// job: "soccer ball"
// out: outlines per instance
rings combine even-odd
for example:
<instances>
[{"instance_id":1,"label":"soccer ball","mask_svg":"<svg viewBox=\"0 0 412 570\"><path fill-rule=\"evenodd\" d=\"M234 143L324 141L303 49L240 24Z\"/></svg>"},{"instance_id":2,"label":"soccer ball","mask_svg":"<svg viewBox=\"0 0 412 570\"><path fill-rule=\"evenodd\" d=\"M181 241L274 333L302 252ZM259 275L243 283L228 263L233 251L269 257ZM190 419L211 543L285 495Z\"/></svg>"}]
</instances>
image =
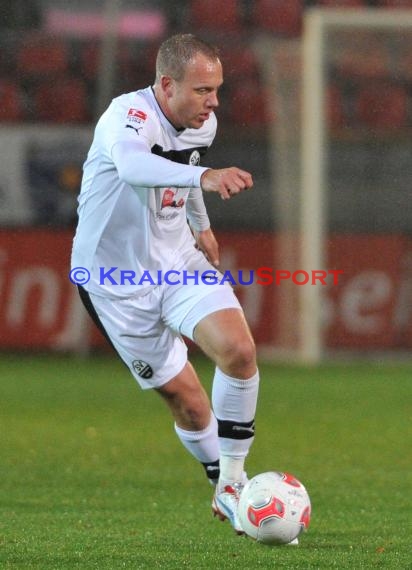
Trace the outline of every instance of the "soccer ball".
<instances>
[{"instance_id":1,"label":"soccer ball","mask_svg":"<svg viewBox=\"0 0 412 570\"><path fill-rule=\"evenodd\" d=\"M309 496L303 484L291 474L271 471L257 475L248 481L241 493L239 501L238 515L241 526L247 535L259 542L269 545L278 545L290 543L303 531L308 528L311 514L311 505Z\"/></svg>"}]
</instances>

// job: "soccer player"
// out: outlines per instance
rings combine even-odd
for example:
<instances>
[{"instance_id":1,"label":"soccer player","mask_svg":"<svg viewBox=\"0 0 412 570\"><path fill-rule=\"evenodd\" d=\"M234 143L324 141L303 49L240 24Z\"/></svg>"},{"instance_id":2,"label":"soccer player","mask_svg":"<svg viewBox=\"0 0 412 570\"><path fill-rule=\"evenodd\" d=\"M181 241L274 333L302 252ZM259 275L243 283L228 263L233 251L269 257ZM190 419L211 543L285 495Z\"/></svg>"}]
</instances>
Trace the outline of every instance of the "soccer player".
<instances>
[{"instance_id":1,"label":"soccer player","mask_svg":"<svg viewBox=\"0 0 412 570\"><path fill-rule=\"evenodd\" d=\"M225 200L253 186L251 174L236 167L217 169L200 166L200 161L213 141L216 130L215 110L218 105L218 91L223 81L221 62L216 48L190 34L170 36L160 47L157 58L155 82L153 86L115 98L97 123L93 141L85 163L78 210L79 219L72 252L72 268L86 268L90 273L90 280L79 287L80 296L89 313L123 360L141 387L155 389L169 407L174 419L176 433L187 450L204 466L209 479L215 486L212 509L221 520L229 519L237 533L243 533L236 514L239 493L246 480L244 463L254 437L254 423L259 381L254 342L239 303L230 285L209 282L198 277L206 271L214 271L219 262L218 245L210 226L202 192L214 192ZM191 338L216 365L210 401L194 369L187 359L187 349L181 335ZM168 279L160 279L168 271L174 274Z\"/></svg>"}]
</instances>

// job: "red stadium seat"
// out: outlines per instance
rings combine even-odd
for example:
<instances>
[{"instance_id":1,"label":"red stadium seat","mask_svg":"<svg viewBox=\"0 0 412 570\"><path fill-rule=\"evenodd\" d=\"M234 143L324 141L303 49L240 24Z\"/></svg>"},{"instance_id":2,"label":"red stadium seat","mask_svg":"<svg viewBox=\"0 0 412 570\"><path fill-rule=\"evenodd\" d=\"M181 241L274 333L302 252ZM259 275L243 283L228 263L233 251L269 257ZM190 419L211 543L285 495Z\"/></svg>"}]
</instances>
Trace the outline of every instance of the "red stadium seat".
<instances>
[{"instance_id":1,"label":"red stadium seat","mask_svg":"<svg viewBox=\"0 0 412 570\"><path fill-rule=\"evenodd\" d=\"M405 9L412 8L412 0L380 0L378 3L380 7Z\"/></svg>"},{"instance_id":2,"label":"red stadium seat","mask_svg":"<svg viewBox=\"0 0 412 570\"><path fill-rule=\"evenodd\" d=\"M382 43L381 38L373 38L370 36L363 42L358 39L354 38L351 46L346 48L340 55L337 65L337 68L340 74L347 77L352 81L358 79L362 80L367 79L374 79L387 78L390 74L393 65L390 59L390 55L386 47Z\"/></svg>"},{"instance_id":3,"label":"red stadium seat","mask_svg":"<svg viewBox=\"0 0 412 570\"><path fill-rule=\"evenodd\" d=\"M220 31L235 32L241 30L242 26L241 14L237 0L208 0L206 1L192 0L189 5L188 14L189 23L194 29L201 30Z\"/></svg>"},{"instance_id":4,"label":"red stadium seat","mask_svg":"<svg viewBox=\"0 0 412 570\"><path fill-rule=\"evenodd\" d=\"M360 89L355 104L355 108L356 120L363 126L387 129L392 129L406 126L408 117L408 95L406 90L401 86L382 82L378 84L370 84Z\"/></svg>"},{"instance_id":5,"label":"red stadium seat","mask_svg":"<svg viewBox=\"0 0 412 570\"><path fill-rule=\"evenodd\" d=\"M367 5L366 0L318 0L317 3L318 6L330 7L339 8L349 8L366 7Z\"/></svg>"},{"instance_id":6,"label":"red stadium seat","mask_svg":"<svg viewBox=\"0 0 412 570\"><path fill-rule=\"evenodd\" d=\"M115 65L115 77L120 89L124 89L129 91L146 86L154 79L154 73L157 48L153 56L151 47L146 46L134 51L129 45L120 43L116 52ZM96 80L100 71L101 46L94 42L89 42L82 47L79 54L79 70L83 79L88 82L92 82Z\"/></svg>"},{"instance_id":7,"label":"red stadium seat","mask_svg":"<svg viewBox=\"0 0 412 570\"><path fill-rule=\"evenodd\" d=\"M331 85L327 88L326 95L326 109L328 125L332 130L342 128L345 124L346 120L344 106L344 99L341 91L337 85Z\"/></svg>"},{"instance_id":8,"label":"red stadium seat","mask_svg":"<svg viewBox=\"0 0 412 570\"><path fill-rule=\"evenodd\" d=\"M79 63L80 71L84 79L89 80L94 80L98 75L99 71L99 67L100 47L98 43L92 42L88 42L80 49L79 58Z\"/></svg>"},{"instance_id":9,"label":"red stadium seat","mask_svg":"<svg viewBox=\"0 0 412 570\"><path fill-rule=\"evenodd\" d=\"M226 52L222 52L222 61L225 74L228 78L229 82L233 76L234 79L245 78L254 78L258 77L260 72L259 65L256 55L251 48L242 46L240 49L230 49Z\"/></svg>"},{"instance_id":10,"label":"red stadium seat","mask_svg":"<svg viewBox=\"0 0 412 570\"><path fill-rule=\"evenodd\" d=\"M288 0L287 2L282 0L256 0L253 4L252 19L254 25L262 30L266 30L283 35L295 36L301 33L302 24L303 0Z\"/></svg>"},{"instance_id":11,"label":"red stadium seat","mask_svg":"<svg viewBox=\"0 0 412 570\"><path fill-rule=\"evenodd\" d=\"M80 70L85 80L95 79L98 75L100 71L101 44L93 42L89 42L82 47L79 58ZM117 47L116 54L116 58L115 63L118 73L127 73L130 68L138 66L138 61L134 60L128 46L121 44Z\"/></svg>"},{"instance_id":12,"label":"red stadium seat","mask_svg":"<svg viewBox=\"0 0 412 570\"><path fill-rule=\"evenodd\" d=\"M80 123L85 122L90 119L87 107L87 91L84 83L81 79L75 78L67 78L63 77L52 84L48 83L41 83L35 90L34 97L35 115L34 117L36 121L49 121L57 123Z\"/></svg>"},{"instance_id":13,"label":"red stadium seat","mask_svg":"<svg viewBox=\"0 0 412 570\"><path fill-rule=\"evenodd\" d=\"M21 120L23 118L22 95L18 86L13 80L0 80L0 122L12 122Z\"/></svg>"},{"instance_id":14,"label":"red stadium seat","mask_svg":"<svg viewBox=\"0 0 412 570\"><path fill-rule=\"evenodd\" d=\"M242 80L241 82L231 86L230 93L230 102L229 119L234 124L249 127L254 127L263 126L268 122L267 107L264 93L261 86L257 82L252 80L246 81Z\"/></svg>"},{"instance_id":15,"label":"red stadium seat","mask_svg":"<svg viewBox=\"0 0 412 570\"><path fill-rule=\"evenodd\" d=\"M401 52L397 55L396 68L396 72L398 76L403 78L403 80L408 82L412 81L412 43L405 45L405 49L403 53Z\"/></svg>"},{"instance_id":16,"label":"red stadium seat","mask_svg":"<svg viewBox=\"0 0 412 570\"><path fill-rule=\"evenodd\" d=\"M25 39L17 53L17 70L19 74L30 76L43 77L47 75L67 72L69 64L69 51L67 46L62 40L42 35L35 35Z\"/></svg>"}]
</instances>

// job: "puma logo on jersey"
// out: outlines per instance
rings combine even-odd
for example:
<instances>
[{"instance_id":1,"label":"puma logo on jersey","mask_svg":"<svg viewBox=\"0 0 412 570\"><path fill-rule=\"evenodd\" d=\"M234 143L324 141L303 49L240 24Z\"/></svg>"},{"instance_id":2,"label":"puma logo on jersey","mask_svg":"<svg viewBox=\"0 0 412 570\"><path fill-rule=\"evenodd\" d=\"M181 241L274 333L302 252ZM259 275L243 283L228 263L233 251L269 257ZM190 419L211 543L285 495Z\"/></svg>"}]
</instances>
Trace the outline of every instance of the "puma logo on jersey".
<instances>
[{"instance_id":1,"label":"puma logo on jersey","mask_svg":"<svg viewBox=\"0 0 412 570\"><path fill-rule=\"evenodd\" d=\"M131 125L125 125L126 128L130 128L134 130L137 134L138 135L139 135L139 131L142 130L143 127L134 127Z\"/></svg>"}]
</instances>

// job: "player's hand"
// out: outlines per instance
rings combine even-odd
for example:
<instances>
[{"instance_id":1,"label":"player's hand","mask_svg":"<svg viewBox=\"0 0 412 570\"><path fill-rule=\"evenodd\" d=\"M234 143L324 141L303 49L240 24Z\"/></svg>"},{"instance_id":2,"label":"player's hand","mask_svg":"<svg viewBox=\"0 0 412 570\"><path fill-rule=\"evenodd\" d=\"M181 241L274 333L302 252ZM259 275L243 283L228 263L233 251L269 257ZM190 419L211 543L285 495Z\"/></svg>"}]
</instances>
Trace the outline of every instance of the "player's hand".
<instances>
[{"instance_id":1,"label":"player's hand","mask_svg":"<svg viewBox=\"0 0 412 570\"><path fill-rule=\"evenodd\" d=\"M202 174L200 183L202 190L210 192L218 192L222 199L226 200L246 189L252 188L253 184L252 175L248 172L235 167L229 167L231 168L219 169L209 169Z\"/></svg>"},{"instance_id":2,"label":"player's hand","mask_svg":"<svg viewBox=\"0 0 412 570\"><path fill-rule=\"evenodd\" d=\"M213 231L209 228L209 229L197 232L198 231L193 232L195 237L198 248L203 252L210 263L216 267L220 264L219 253L219 248L218 243L214 235Z\"/></svg>"}]
</instances>

